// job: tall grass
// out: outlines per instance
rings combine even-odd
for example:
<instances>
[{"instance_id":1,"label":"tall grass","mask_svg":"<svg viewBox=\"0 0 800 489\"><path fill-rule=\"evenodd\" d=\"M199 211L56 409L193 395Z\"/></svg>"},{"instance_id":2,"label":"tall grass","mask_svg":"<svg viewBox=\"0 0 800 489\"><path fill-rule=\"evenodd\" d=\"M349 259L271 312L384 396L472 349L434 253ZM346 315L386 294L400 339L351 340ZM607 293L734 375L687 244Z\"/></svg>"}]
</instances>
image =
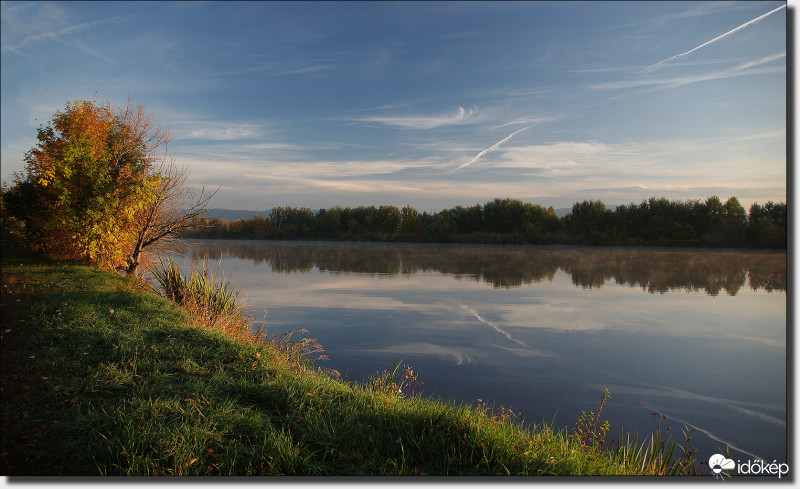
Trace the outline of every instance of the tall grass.
<instances>
[{"instance_id":1,"label":"tall grass","mask_svg":"<svg viewBox=\"0 0 800 489\"><path fill-rule=\"evenodd\" d=\"M315 339L306 337L295 339L294 334L308 334L307 329L295 329L278 335L268 336L265 325L267 320L256 320L247 314L244 301L236 289L237 283L233 283L219 271L219 263L216 270L211 270L206 259L201 262L200 267L193 265L188 276L184 276L183 272L172 256L167 261L162 260L151 271L163 296L173 301L191 313L194 325L223 331L241 340L258 345L268 344L278 353L278 357L285 366L295 371L301 371L305 369L317 369L337 378L340 374L336 370L316 366L316 362L329 359L324 353L324 348Z\"/></svg>"},{"instance_id":2,"label":"tall grass","mask_svg":"<svg viewBox=\"0 0 800 489\"><path fill-rule=\"evenodd\" d=\"M373 391L395 396L404 397L414 392L414 389L422 385L414 371L412 366L408 365L404 365L402 371L400 371L403 361L395 363L391 370L384 370L375 374L369 378L366 385Z\"/></svg>"},{"instance_id":3,"label":"tall grass","mask_svg":"<svg viewBox=\"0 0 800 489\"><path fill-rule=\"evenodd\" d=\"M202 260L200 268L193 264L189 276L184 276L179 266L171 255L167 261L160 260L157 266L152 267L151 272L159 287L162 295L182 306L192 314L195 324L222 330L236 337L251 340L259 335L253 331L251 323L247 319L244 312L244 303L236 289L236 283L232 283L219 269L220 262L215 271L210 268L207 259Z\"/></svg>"},{"instance_id":4,"label":"tall grass","mask_svg":"<svg viewBox=\"0 0 800 489\"><path fill-rule=\"evenodd\" d=\"M665 475L669 476L684 475L699 475L697 464L695 457L696 449L690 445L695 430L687 427L683 429L684 445L680 444L669 436L669 427L666 434L662 433L661 421L668 419L660 413L654 411L652 415L657 418L658 426L656 430L640 444L638 435L631 441L629 432L624 443L620 442L616 449L611 449L613 460L626 466L655 475ZM679 448L682 453L677 452Z\"/></svg>"},{"instance_id":5,"label":"tall grass","mask_svg":"<svg viewBox=\"0 0 800 489\"><path fill-rule=\"evenodd\" d=\"M608 421L599 422L605 402L611 397L608 389L604 389L597 412L582 413L570 435L570 442L584 452L595 454L604 451L612 456L613 461L625 467L654 475L699 475L695 458L696 449L689 445L695 431L687 427L684 428L684 444L680 445L670 435L671 428L667 428L666 434L662 432L662 422L668 418L659 412L651 412L657 423L657 428L650 436L640 443L638 432L632 441L630 432L622 435L615 448L613 442L605 446L605 439L610 427ZM679 448L683 453L678 453Z\"/></svg>"}]
</instances>

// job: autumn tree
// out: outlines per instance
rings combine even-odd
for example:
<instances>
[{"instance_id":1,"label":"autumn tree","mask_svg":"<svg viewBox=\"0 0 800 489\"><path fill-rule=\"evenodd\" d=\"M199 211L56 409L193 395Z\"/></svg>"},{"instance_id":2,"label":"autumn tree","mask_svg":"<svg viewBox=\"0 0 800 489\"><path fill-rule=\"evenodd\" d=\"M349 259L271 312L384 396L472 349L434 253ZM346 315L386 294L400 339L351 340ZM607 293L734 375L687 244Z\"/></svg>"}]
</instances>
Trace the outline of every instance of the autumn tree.
<instances>
[{"instance_id":1,"label":"autumn tree","mask_svg":"<svg viewBox=\"0 0 800 489\"><path fill-rule=\"evenodd\" d=\"M186 204L186 172L178 169L166 156L166 147L171 138L169 130L157 123L142 105L134 105L129 101L120 108L88 101L69 102L63 111L57 111L47 125L39 128L37 134L38 144L26 154L24 172L15 174L14 183L3 196L10 214L23 223L25 243L31 250L46 252L62 259L85 261L104 268L119 268L134 272L144 248L170 236L199 212L210 197L204 188L192 202L187 215L176 207Z\"/></svg>"}]
</instances>

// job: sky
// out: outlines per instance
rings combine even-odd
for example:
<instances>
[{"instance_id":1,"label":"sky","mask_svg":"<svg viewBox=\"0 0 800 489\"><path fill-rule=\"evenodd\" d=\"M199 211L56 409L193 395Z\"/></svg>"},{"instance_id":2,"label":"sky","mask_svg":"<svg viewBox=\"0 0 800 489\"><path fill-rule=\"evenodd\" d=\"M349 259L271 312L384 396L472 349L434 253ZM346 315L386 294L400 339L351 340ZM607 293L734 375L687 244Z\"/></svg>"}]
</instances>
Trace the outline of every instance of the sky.
<instances>
[{"instance_id":1,"label":"sky","mask_svg":"<svg viewBox=\"0 0 800 489\"><path fill-rule=\"evenodd\" d=\"M410 205L421 211L472 205L508 197L560 209L590 198L611 205L638 203L653 196L675 200L736 197L744 204L787 201L787 3L771 1L412 2L7 2L1 2L0 143L3 182L24 168L24 153L36 145L36 130L71 100L142 104L173 133L168 154L191 172L190 184L219 188L209 207L265 211L275 206L328 207L370 205Z\"/></svg>"}]
</instances>

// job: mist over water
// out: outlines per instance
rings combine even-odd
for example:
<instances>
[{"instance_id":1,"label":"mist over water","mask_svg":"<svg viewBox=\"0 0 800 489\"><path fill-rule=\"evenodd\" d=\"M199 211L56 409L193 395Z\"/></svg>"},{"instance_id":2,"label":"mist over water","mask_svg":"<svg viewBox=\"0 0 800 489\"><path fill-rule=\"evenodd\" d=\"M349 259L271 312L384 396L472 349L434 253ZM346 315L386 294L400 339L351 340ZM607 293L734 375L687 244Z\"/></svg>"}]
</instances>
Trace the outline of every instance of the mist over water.
<instances>
[{"instance_id":1,"label":"mist over water","mask_svg":"<svg viewBox=\"0 0 800 489\"><path fill-rule=\"evenodd\" d=\"M602 415L611 422L610 436L618 439L622 430L647 434L657 428L651 412L666 414L671 431L681 442L685 424L697 430L692 444L700 449L699 461L728 447L740 457L786 461L786 253L780 252L496 247L482 246L249 241L192 241L184 253L186 262L206 256L237 283L256 313L267 309L267 329L271 335L303 327L323 345L330 359L323 364L356 381L402 361L413 366L423 384L422 394L464 402L482 401L513 409L527 422L554 422L557 427L571 428L583 411L596 410L603 388L612 391Z\"/></svg>"}]
</instances>

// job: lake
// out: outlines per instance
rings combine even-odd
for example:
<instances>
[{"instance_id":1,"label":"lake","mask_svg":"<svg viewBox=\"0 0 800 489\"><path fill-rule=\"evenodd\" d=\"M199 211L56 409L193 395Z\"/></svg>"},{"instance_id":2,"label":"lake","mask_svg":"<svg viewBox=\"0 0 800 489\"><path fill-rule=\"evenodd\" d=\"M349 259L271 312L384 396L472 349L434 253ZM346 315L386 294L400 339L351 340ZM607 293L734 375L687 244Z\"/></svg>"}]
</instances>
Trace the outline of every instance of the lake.
<instances>
[{"instance_id":1,"label":"lake","mask_svg":"<svg viewBox=\"0 0 800 489\"><path fill-rule=\"evenodd\" d=\"M604 387L612 392L602 414L611 424L610 436L616 439L623 430L648 434L656 429L655 411L669 418L661 424L682 441L682 428L689 425L697 431L692 441L701 462L729 446L735 458L787 462L787 254L768 252L584 248L496 247L486 246L256 241L190 241L186 256L195 259L205 256L235 282L257 313L266 309L269 335L305 328L323 346L329 359L318 364L336 370L351 380L361 380L402 360L415 368L424 395L470 403L478 402L512 409L524 422L551 423L560 428L572 428L583 411L596 411Z\"/></svg>"}]
</instances>

